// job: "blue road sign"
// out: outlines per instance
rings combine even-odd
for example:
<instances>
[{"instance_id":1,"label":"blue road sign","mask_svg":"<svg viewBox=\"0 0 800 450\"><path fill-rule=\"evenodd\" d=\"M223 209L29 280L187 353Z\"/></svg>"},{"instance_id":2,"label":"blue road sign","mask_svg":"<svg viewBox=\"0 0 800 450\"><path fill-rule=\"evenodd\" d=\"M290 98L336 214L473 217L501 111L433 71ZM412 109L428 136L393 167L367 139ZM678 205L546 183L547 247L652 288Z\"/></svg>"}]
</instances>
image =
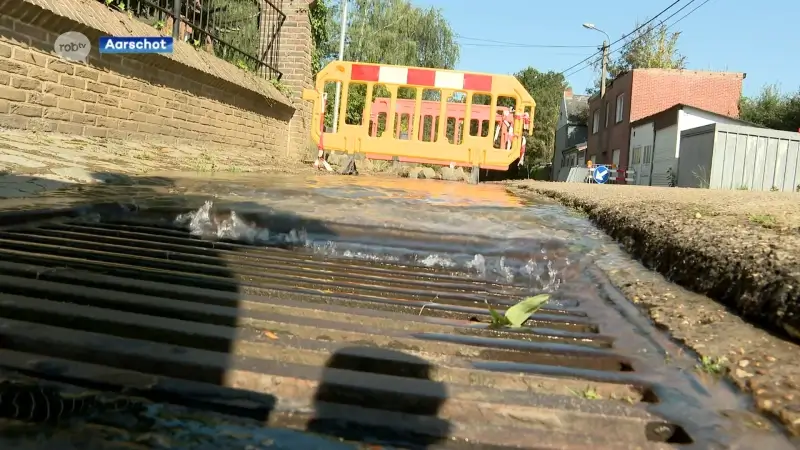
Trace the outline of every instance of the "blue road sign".
<instances>
[{"instance_id":1,"label":"blue road sign","mask_svg":"<svg viewBox=\"0 0 800 450\"><path fill-rule=\"evenodd\" d=\"M609 169L605 166L597 166L594 170L593 177L594 181L599 184L603 184L607 182L609 178L610 174Z\"/></svg>"}]
</instances>

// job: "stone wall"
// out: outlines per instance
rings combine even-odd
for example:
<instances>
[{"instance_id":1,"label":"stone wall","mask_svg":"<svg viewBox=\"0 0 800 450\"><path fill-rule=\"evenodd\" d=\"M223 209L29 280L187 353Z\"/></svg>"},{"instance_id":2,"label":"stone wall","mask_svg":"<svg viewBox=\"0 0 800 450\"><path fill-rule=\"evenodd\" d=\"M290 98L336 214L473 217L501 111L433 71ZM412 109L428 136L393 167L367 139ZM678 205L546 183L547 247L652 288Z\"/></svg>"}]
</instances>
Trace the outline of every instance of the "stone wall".
<instances>
[{"instance_id":1,"label":"stone wall","mask_svg":"<svg viewBox=\"0 0 800 450\"><path fill-rule=\"evenodd\" d=\"M298 156L304 149L300 131L305 124L305 108L298 96L289 100L270 83L186 43L176 42L173 54L125 55L100 55L94 47L87 64L67 62L53 53L55 38L65 31L79 31L89 38L95 48L101 35L124 36L160 35L156 29L122 13L108 9L101 2L80 0L16 0L12 2L0 2L0 126L45 131L164 143L191 143L200 141L208 144L241 146L288 156ZM298 88L310 82L310 28L303 42L301 28L288 27L289 37L282 37L289 56L284 56L287 83ZM305 51L309 56L305 66L300 55ZM296 142L290 141L290 132L294 133ZM301 73L301 67L307 67L307 74ZM287 25L292 23L288 13Z\"/></svg>"}]
</instances>

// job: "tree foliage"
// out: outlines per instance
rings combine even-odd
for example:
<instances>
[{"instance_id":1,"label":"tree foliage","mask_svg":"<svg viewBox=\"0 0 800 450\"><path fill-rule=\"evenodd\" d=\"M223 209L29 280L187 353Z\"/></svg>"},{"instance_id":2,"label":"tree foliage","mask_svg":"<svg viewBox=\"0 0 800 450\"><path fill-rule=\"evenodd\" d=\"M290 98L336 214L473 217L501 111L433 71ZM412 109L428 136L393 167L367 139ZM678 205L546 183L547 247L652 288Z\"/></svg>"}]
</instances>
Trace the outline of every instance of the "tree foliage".
<instances>
[{"instance_id":1,"label":"tree foliage","mask_svg":"<svg viewBox=\"0 0 800 450\"><path fill-rule=\"evenodd\" d=\"M769 128L787 131L797 131L800 127L800 90L792 95L786 95L781 93L777 85L768 85L763 87L759 95L753 98L743 97L740 103L740 119Z\"/></svg>"},{"instance_id":2,"label":"tree foliage","mask_svg":"<svg viewBox=\"0 0 800 450\"><path fill-rule=\"evenodd\" d=\"M607 80L613 80L618 76L633 69L650 68L673 69L684 69L686 65L686 57L678 51L678 42L681 32L670 32L665 24L658 25L648 24L634 33L625 37L623 46L619 50L619 54L615 57L610 55L607 67ZM594 62L594 66L599 74L602 60L599 56ZM592 94L599 91L600 82L598 77L595 87L587 92Z\"/></svg>"},{"instance_id":3,"label":"tree foliage","mask_svg":"<svg viewBox=\"0 0 800 450\"><path fill-rule=\"evenodd\" d=\"M455 39L455 34L440 10L433 8L425 9L414 6L407 0L352 0L348 7L348 20L346 33L344 59L350 61L385 64L451 69L457 64L459 57L459 47ZM328 9L328 26L329 44L325 47L328 61L337 58L341 27L341 0Z\"/></svg>"},{"instance_id":4,"label":"tree foliage","mask_svg":"<svg viewBox=\"0 0 800 450\"><path fill-rule=\"evenodd\" d=\"M541 72L531 66L518 72L515 76L536 101L536 110L534 116L534 124L533 135L527 139L526 163L530 165L538 163L549 162L552 158L555 142L555 136L561 101L564 91L568 86L562 74L557 72Z\"/></svg>"},{"instance_id":5,"label":"tree foliage","mask_svg":"<svg viewBox=\"0 0 800 450\"><path fill-rule=\"evenodd\" d=\"M312 54L312 72L315 76L321 70L323 61L330 50L329 27L329 9L327 4L327 0L316 0L310 7L308 11L309 20L311 28L312 39L314 47Z\"/></svg>"}]
</instances>

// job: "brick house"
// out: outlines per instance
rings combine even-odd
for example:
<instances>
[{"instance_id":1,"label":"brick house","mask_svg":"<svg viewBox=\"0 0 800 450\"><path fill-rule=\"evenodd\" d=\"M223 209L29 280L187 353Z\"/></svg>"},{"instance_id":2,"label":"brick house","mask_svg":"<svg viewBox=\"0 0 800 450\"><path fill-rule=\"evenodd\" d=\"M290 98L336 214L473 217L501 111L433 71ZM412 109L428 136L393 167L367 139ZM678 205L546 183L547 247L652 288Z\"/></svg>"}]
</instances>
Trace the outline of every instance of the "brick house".
<instances>
[{"instance_id":1,"label":"brick house","mask_svg":"<svg viewBox=\"0 0 800 450\"><path fill-rule=\"evenodd\" d=\"M587 141L586 159L595 163L614 164L628 168L631 133L631 123L670 108L677 104L689 105L710 112L734 118L739 116L738 104L741 96L744 73L662 69L635 69L620 75L607 86L605 99L600 99L599 94L594 95L589 101L589 133Z\"/></svg>"},{"instance_id":2,"label":"brick house","mask_svg":"<svg viewBox=\"0 0 800 450\"><path fill-rule=\"evenodd\" d=\"M552 161L550 179L554 181L564 181L570 167L584 164L587 135L587 125L586 120L588 103L590 96L574 94L572 88L567 88L563 93L559 108L559 118L556 126L555 145Z\"/></svg>"}]
</instances>

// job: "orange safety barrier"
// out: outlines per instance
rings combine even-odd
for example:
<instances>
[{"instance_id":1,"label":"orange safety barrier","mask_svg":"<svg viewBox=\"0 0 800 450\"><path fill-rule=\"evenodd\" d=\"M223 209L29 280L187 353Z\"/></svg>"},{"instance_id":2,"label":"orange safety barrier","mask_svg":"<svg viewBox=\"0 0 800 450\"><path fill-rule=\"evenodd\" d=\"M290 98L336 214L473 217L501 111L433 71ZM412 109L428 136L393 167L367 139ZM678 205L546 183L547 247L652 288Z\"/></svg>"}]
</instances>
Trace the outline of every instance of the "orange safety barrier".
<instances>
[{"instance_id":1,"label":"orange safety barrier","mask_svg":"<svg viewBox=\"0 0 800 450\"><path fill-rule=\"evenodd\" d=\"M444 70L335 61L318 73L315 89L304 89L303 98L314 102L313 123L319 123L321 128L312 127L310 135L319 148L351 154L360 153L369 158L497 170L506 170L524 154L524 134L532 132L531 122L535 112L535 101L514 76L481 74ZM324 124L333 122L323 100L326 84L341 83L341 99L337 123L325 130ZM362 107L355 114L347 105L350 91L363 93ZM414 94L414 98L397 98L400 89ZM354 124L348 114L358 116L359 121ZM477 97L487 104L473 104ZM507 103L516 105L513 115ZM332 104L329 92L327 102ZM376 96L379 91L386 97ZM502 97L504 104L498 103Z\"/></svg>"},{"instance_id":2,"label":"orange safety barrier","mask_svg":"<svg viewBox=\"0 0 800 450\"><path fill-rule=\"evenodd\" d=\"M446 105L445 117L458 119L455 124L454 135L459 137L463 127L466 110L466 104L450 103ZM378 132L378 120L379 114L389 114L389 99L382 98L373 102L371 113L371 136L376 136ZM405 118L410 122L415 110L415 100L400 99L396 100L395 121ZM482 135L484 123L489 120L491 114L490 105L473 105L471 119L476 120L478 129L477 134ZM428 117L438 120L440 112L440 102L430 101L422 101L421 113L423 118ZM504 114L509 112L509 107L497 106L498 112L495 116L495 124L502 124ZM500 148L506 148L509 137L508 128L503 126L500 138ZM430 142L434 140L434 128L430 127L427 137ZM395 139L401 139L401 128L396 126ZM423 130L420 126L418 140L423 140ZM386 159L377 154L375 159Z\"/></svg>"}]
</instances>

